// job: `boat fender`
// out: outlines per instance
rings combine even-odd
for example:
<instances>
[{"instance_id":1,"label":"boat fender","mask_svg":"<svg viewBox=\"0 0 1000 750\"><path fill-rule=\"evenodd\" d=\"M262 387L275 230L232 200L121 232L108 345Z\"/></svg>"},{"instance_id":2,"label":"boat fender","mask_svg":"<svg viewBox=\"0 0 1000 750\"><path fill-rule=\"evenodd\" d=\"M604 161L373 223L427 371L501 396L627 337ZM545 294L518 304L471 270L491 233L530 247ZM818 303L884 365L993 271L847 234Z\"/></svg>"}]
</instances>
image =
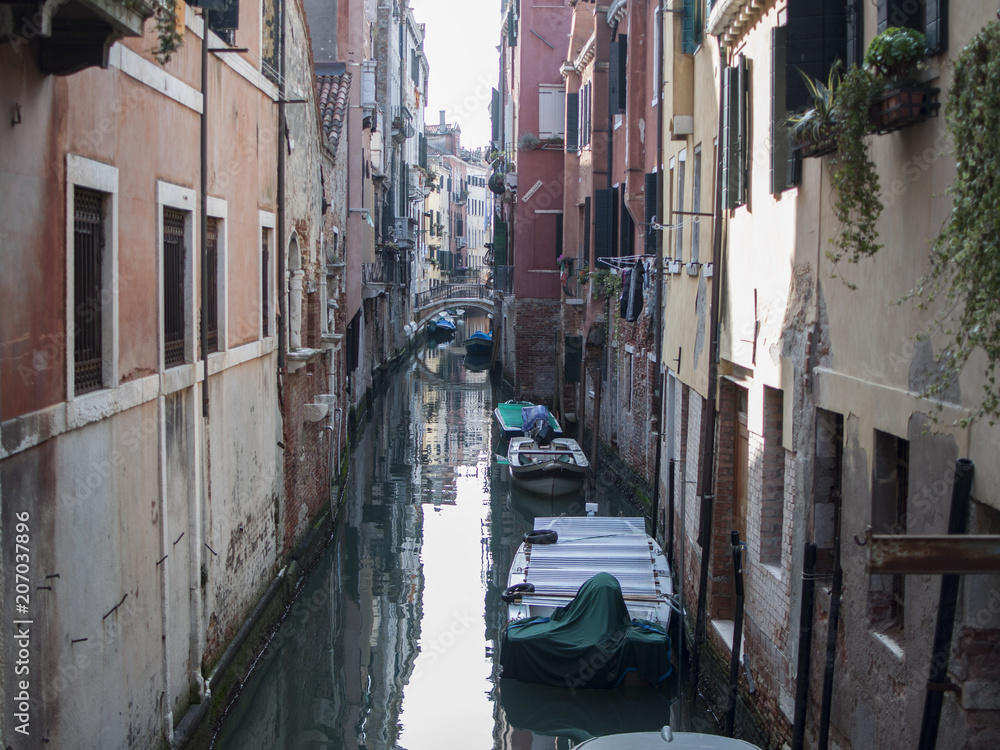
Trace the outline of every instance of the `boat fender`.
<instances>
[{"instance_id":1,"label":"boat fender","mask_svg":"<svg viewBox=\"0 0 1000 750\"><path fill-rule=\"evenodd\" d=\"M522 541L527 544L552 544L556 543L558 539L558 535L557 531L550 529L537 529L524 534Z\"/></svg>"},{"instance_id":2,"label":"boat fender","mask_svg":"<svg viewBox=\"0 0 1000 750\"><path fill-rule=\"evenodd\" d=\"M529 593L533 593L535 590L533 583L522 582L511 586L506 589L501 596L502 600L506 603L512 603L521 597L522 594Z\"/></svg>"}]
</instances>

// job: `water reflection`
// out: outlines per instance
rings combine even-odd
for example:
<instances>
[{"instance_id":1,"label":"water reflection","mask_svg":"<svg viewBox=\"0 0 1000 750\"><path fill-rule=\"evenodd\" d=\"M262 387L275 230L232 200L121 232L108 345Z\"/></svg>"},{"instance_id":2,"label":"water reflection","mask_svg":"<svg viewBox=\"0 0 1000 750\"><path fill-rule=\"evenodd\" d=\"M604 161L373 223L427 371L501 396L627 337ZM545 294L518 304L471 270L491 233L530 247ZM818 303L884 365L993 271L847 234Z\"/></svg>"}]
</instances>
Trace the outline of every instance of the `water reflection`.
<instances>
[{"instance_id":1,"label":"water reflection","mask_svg":"<svg viewBox=\"0 0 1000 750\"><path fill-rule=\"evenodd\" d=\"M659 727L671 701L663 690L576 692L507 684L501 689L495 655L506 620L506 606L500 599L514 552L536 516L583 515L585 496L551 499L536 498L515 488L493 456L506 451L490 421L495 397L486 371L468 367L461 341L465 331L489 326L484 318L461 321L454 341L429 341L407 367L396 373L388 390L378 401L351 455L351 482L337 521L334 539L254 671L216 739L217 748L349 748L423 750L433 748L565 748L592 734ZM620 512L613 493L594 494L602 514Z\"/></svg>"}]
</instances>

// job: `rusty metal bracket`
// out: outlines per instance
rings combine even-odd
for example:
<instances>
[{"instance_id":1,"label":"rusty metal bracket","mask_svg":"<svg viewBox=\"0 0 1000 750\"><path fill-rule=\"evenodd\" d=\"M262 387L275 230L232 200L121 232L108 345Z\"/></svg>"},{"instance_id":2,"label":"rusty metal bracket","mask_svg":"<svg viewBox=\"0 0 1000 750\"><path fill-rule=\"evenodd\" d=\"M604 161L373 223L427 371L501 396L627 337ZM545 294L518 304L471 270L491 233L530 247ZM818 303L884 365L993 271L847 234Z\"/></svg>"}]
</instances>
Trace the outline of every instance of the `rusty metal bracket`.
<instances>
[{"instance_id":1,"label":"rusty metal bracket","mask_svg":"<svg viewBox=\"0 0 1000 750\"><path fill-rule=\"evenodd\" d=\"M961 699L961 687L951 682L935 682L927 681L925 686L928 691L948 692L952 692L956 693L957 697Z\"/></svg>"}]
</instances>

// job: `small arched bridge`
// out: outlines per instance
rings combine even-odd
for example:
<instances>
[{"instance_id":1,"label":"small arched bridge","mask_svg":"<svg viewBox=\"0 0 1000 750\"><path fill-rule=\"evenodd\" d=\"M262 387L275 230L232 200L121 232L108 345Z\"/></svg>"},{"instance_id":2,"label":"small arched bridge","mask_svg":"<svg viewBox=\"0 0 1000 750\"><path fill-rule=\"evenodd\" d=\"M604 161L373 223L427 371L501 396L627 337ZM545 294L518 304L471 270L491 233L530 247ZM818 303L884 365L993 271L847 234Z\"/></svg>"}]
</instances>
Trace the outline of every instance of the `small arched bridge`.
<instances>
[{"instance_id":1,"label":"small arched bridge","mask_svg":"<svg viewBox=\"0 0 1000 750\"><path fill-rule=\"evenodd\" d=\"M492 290L483 284L463 283L443 283L428 290L416 293L413 310L415 321L418 327L423 327L432 317L449 308L456 307L472 307L491 314L494 309L492 297Z\"/></svg>"}]
</instances>

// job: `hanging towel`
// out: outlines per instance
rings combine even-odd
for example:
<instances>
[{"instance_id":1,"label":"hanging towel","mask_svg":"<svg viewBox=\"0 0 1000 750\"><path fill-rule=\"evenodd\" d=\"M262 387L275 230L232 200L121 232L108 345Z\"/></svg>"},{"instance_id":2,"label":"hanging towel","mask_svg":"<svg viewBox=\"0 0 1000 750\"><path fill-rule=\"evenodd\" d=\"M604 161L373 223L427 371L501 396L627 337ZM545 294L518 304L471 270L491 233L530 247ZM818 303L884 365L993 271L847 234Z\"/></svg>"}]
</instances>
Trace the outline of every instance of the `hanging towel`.
<instances>
[{"instance_id":1,"label":"hanging towel","mask_svg":"<svg viewBox=\"0 0 1000 750\"><path fill-rule=\"evenodd\" d=\"M635 322L639 317L643 304L643 291L644 269L642 261L638 260L623 284L623 301L623 312L622 317L629 322ZM624 298L627 294L627 300Z\"/></svg>"}]
</instances>

